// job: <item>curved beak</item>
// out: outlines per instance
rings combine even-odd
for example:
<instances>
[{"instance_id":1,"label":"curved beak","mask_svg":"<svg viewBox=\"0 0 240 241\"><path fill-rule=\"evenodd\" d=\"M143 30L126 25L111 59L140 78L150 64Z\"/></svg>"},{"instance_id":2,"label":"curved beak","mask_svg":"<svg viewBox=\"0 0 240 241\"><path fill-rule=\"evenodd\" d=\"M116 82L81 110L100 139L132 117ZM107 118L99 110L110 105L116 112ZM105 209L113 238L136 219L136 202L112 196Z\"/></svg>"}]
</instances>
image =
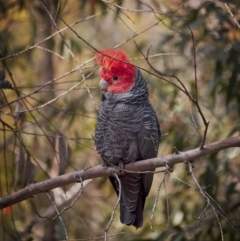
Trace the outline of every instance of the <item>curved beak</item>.
<instances>
[{"instance_id":1,"label":"curved beak","mask_svg":"<svg viewBox=\"0 0 240 241\"><path fill-rule=\"evenodd\" d=\"M107 91L107 90L109 86L109 84L103 79L101 79L99 85L99 87L102 93L108 92Z\"/></svg>"}]
</instances>

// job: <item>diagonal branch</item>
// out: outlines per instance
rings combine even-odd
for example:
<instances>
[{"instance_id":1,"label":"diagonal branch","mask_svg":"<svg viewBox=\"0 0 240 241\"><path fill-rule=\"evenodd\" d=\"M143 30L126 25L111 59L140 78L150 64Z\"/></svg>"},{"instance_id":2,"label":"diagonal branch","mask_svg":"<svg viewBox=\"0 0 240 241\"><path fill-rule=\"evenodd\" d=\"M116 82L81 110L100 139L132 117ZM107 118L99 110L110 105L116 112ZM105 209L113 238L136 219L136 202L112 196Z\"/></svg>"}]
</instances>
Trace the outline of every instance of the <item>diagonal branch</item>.
<instances>
[{"instance_id":1,"label":"diagonal branch","mask_svg":"<svg viewBox=\"0 0 240 241\"><path fill-rule=\"evenodd\" d=\"M156 77L160 78L166 82L172 85L185 94L196 107L200 115L205 127L203 137L199 148L202 149L204 148L204 144L205 144L208 127L210 122L206 120L198 101L197 79L196 64L196 53L194 36L192 31L190 27L189 28L191 33L193 44L194 65L194 69L195 81L194 86L195 84L195 98L191 95L187 89L182 81L176 76L175 75L163 74L152 65L149 60L149 54L151 46L150 47L147 52L147 53L146 57L134 40L134 42L139 52L142 54L150 68L158 75ZM180 85L174 83L163 77L163 76L172 78L176 80ZM151 74L153 74L139 67L138 68L143 70Z\"/></svg>"},{"instance_id":2,"label":"diagonal branch","mask_svg":"<svg viewBox=\"0 0 240 241\"><path fill-rule=\"evenodd\" d=\"M193 52L194 68L195 84L194 82L195 88L195 97L194 101L192 101L196 106L199 113L202 119L204 126L205 126L204 133L201 144L200 145L200 149L203 149L206 139L207 133L208 128L210 121L207 121L203 113L198 101L198 87L197 72L196 55L196 48L194 35L192 30L189 25L188 27L190 31L192 40L193 48Z\"/></svg>"},{"instance_id":3,"label":"diagonal branch","mask_svg":"<svg viewBox=\"0 0 240 241\"><path fill-rule=\"evenodd\" d=\"M115 212L120 202L121 198L122 187L121 186L121 182L117 174L115 173L114 175L116 178L118 182L118 186L119 184L118 189L119 193L118 195L118 199L113 209L111 216L111 218L105 230L105 234L104 234L105 236L104 241L107 241L108 239L107 240L108 236L108 232L111 225L114 219Z\"/></svg>"},{"instance_id":4,"label":"diagonal branch","mask_svg":"<svg viewBox=\"0 0 240 241\"><path fill-rule=\"evenodd\" d=\"M0 198L0 209L4 208L30 198L37 194L43 193L55 188L60 187L74 183L80 179L83 181L88 179L97 178L101 177L114 175L114 173L121 174L121 170L116 167L110 167L108 168L100 166L95 167L73 172L63 175L38 183L31 184L26 187L7 196ZM166 162L169 165L174 165L174 164L192 161L196 161L197 158L221 151L222 150L235 147L240 147L240 136L238 137L231 137L224 140L212 143L207 145L202 149L197 148L187 151L176 154L171 154L166 156L149 159L125 165L126 172L129 171L136 171L150 170L155 168L160 167L166 166Z\"/></svg>"}]
</instances>

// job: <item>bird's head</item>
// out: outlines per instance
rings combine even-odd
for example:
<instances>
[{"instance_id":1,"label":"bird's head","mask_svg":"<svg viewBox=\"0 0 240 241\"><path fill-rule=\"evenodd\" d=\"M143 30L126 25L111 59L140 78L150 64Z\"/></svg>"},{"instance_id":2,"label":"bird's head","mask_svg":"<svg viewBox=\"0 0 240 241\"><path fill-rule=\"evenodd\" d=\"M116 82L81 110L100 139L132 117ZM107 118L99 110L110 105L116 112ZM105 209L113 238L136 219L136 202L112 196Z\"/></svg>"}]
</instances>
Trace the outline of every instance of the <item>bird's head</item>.
<instances>
[{"instance_id":1,"label":"bird's head","mask_svg":"<svg viewBox=\"0 0 240 241\"><path fill-rule=\"evenodd\" d=\"M107 49L100 52L96 53L96 60L101 68L100 72L101 80L99 85L101 90L110 92L114 94L126 93L132 88L134 84L136 68L131 64L127 55L124 51L120 50L111 49Z\"/></svg>"}]
</instances>

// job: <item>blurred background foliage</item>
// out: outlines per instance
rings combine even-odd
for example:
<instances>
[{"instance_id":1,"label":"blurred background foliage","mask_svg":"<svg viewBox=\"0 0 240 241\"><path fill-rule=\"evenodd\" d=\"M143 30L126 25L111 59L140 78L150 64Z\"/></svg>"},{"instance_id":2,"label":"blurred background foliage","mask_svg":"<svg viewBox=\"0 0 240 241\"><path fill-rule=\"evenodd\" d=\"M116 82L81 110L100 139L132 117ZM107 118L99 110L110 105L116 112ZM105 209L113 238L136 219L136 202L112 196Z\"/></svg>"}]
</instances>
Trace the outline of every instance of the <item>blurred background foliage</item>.
<instances>
[{"instance_id":1,"label":"blurred background foliage","mask_svg":"<svg viewBox=\"0 0 240 241\"><path fill-rule=\"evenodd\" d=\"M239 1L233 0L227 2L202 0L194 1L175 0L171 1L160 0L142 1L116 1L78 0L48 0L42 1L12 0L6 1L0 0L0 50L1 68L6 74L5 80L13 85L15 89L1 89L0 96L1 113L0 122L0 196L5 196L35 181L39 182L61 174L101 164L101 160L94 148L93 136L96 123L97 111L100 101L98 69L93 59L95 50L117 47L128 52L134 64L149 71L154 72L143 57L138 48L146 55L149 49L149 61L165 78L177 84L172 75L176 76L182 81L194 98L195 92L193 42L189 27L193 31L196 54L199 103L206 118L210 122L206 142L210 143L231 136L239 136L240 98L240 54ZM119 210L116 214L108 234L118 234L108 240L221 240L221 229L225 240L239 240L240 212L240 161L238 149L230 149L197 160L194 164L194 172L200 184L209 195L218 215L219 222L210 206L201 219L197 219L206 207L206 201L195 186L186 164L179 164L173 167L173 172L166 177L165 186L161 186L160 195L152 221L153 232L150 228L150 219L159 186L165 174L159 173L155 175L152 189L146 203L144 227L138 230L122 225L119 220ZM52 200L60 211L70 205L80 192L81 184L75 184L49 192L51 200L45 193L3 210L0 217L0 239L8 241L13 240L65 240L67 234L70 239L85 239L103 236L117 198L106 177L85 182L83 192L76 202L61 215L66 229L59 218L52 219L56 214ZM200 146L204 128L198 112L187 96L172 85L147 72L143 71L149 87L150 99L158 115L163 135L159 149L159 156L172 153L175 147L180 151L186 151Z\"/></svg>"}]
</instances>

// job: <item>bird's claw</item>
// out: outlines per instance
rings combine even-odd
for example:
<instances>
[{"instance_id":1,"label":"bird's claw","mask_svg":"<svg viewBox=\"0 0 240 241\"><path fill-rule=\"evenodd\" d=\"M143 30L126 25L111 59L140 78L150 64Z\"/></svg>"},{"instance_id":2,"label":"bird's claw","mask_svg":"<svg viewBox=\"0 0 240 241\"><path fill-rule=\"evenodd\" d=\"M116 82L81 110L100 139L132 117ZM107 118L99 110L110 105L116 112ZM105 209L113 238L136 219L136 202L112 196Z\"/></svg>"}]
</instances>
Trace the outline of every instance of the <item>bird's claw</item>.
<instances>
[{"instance_id":1,"label":"bird's claw","mask_svg":"<svg viewBox=\"0 0 240 241\"><path fill-rule=\"evenodd\" d=\"M125 164L123 161L119 161L118 166L120 170L120 174L124 174Z\"/></svg>"}]
</instances>

